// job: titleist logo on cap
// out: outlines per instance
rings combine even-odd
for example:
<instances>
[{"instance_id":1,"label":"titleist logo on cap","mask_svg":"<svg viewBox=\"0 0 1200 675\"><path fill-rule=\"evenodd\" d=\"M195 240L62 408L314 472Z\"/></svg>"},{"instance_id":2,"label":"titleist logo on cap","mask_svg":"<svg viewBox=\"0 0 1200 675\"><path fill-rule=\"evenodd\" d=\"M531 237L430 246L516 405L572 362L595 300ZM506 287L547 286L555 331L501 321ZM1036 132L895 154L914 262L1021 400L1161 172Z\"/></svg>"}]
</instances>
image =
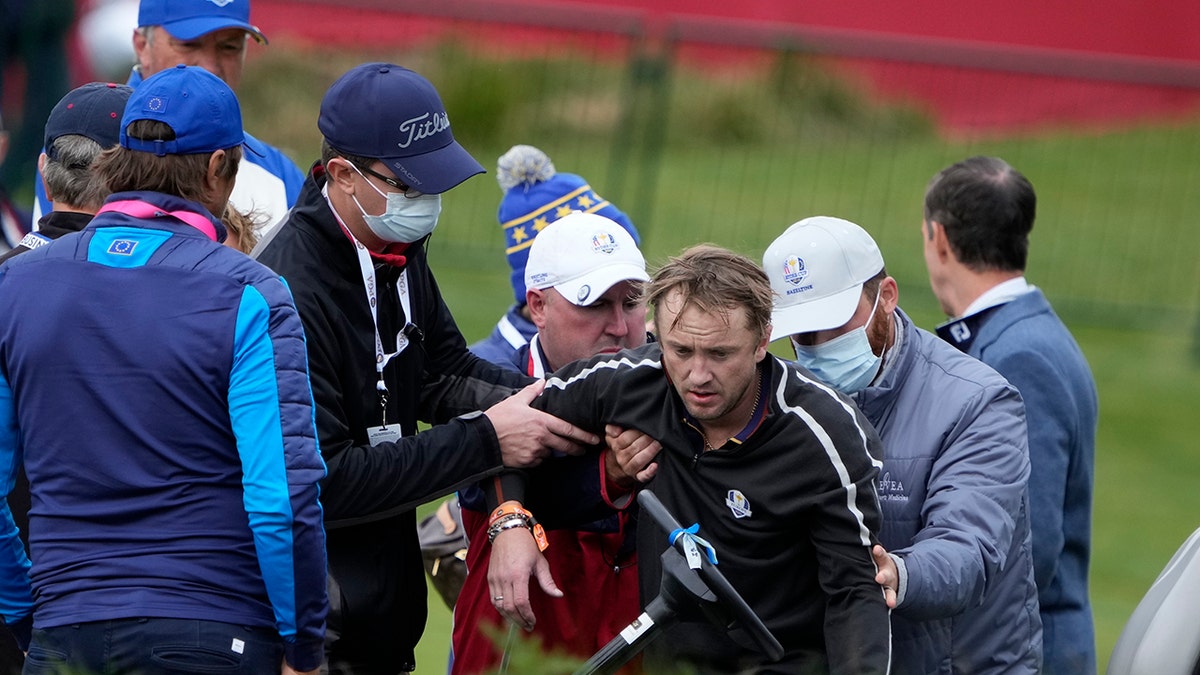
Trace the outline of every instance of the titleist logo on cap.
<instances>
[{"instance_id":1,"label":"titleist logo on cap","mask_svg":"<svg viewBox=\"0 0 1200 675\"><path fill-rule=\"evenodd\" d=\"M406 120L400 124L399 131L408 136L405 141L397 144L401 148L407 148L414 142L434 135L451 127L446 112L437 113L429 112L422 115Z\"/></svg>"}]
</instances>

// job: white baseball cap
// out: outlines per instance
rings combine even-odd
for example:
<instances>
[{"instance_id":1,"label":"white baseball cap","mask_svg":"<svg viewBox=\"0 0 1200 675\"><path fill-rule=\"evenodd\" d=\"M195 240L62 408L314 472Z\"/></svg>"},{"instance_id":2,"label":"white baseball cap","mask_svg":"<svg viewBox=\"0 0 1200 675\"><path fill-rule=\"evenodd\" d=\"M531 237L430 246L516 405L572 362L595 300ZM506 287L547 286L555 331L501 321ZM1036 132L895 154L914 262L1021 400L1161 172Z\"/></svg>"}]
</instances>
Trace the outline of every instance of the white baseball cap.
<instances>
[{"instance_id":1,"label":"white baseball cap","mask_svg":"<svg viewBox=\"0 0 1200 675\"><path fill-rule=\"evenodd\" d=\"M793 224L768 247L763 256L763 266L776 296L772 316L772 340L796 334L841 327L851 319L858 304L863 283L878 274L884 267L884 260L877 245L867 232L854 223L834 217L818 216L804 219Z\"/></svg>"},{"instance_id":2,"label":"white baseball cap","mask_svg":"<svg viewBox=\"0 0 1200 675\"><path fill-rule=\"evenodd\" d=\"M649 281L644 258L629 232L616 222L600 215L575 211L553 222L538 234L530 248L525 270L525 287L537 289L553 288L571 303L580 306L592 304L616 283L623 281Z\"/></svg>"}]
</instances>

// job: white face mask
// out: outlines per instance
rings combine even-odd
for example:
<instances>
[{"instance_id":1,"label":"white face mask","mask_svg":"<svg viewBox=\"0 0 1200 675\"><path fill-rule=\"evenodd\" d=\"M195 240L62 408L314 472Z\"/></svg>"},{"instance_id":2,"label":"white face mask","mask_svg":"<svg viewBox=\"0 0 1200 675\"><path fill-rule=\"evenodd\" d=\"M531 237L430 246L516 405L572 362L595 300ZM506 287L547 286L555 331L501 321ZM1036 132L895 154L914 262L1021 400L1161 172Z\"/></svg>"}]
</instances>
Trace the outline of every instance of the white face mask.
<instances>
[{"instance_id":1,"label":"white face mask","mask_svg":"<svg viewBox=\"0 0 1200 675\"><path fill-rule=\"evenodd\" d=\"M810 371L821 381L847 395L852 395L866 388L878 374L882 359L874 353L869 341L866 330L873 318L879 299L878 293L870 316L864 325L838 337L818 345L800 345L792 338L797 363Z\"/></svg>"},{"instance_id":2,"label":"white face mask","mask_svg":"<svg viewBox=\"0 0 1200 675\"><path fill-rule=\"evenodd\" d=\"M376 192L386 197L386 205L384 213L380 215L367 214L355 196L351 195L369 229L377 236L387 242L413 243L432 233L437 224L441 209L441 194L422 194L411 199L400 192L385 193L377 188L354 164L348 163Z\"/></svg>"}]
</instances>

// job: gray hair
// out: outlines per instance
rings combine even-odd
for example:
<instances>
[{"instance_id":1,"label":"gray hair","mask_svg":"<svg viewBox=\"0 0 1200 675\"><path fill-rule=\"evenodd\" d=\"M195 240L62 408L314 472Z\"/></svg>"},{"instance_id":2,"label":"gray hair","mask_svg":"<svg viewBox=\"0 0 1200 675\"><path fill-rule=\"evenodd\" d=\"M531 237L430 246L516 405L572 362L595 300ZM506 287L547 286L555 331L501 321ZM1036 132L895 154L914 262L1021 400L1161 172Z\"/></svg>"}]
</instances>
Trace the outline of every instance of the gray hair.
<instances>
[{"instance_id":1,"label":"gray hair","mask_svg":"<svg viewBox=\"0 0 1200 675\"><path fill-rule=\"evenodd\" d=\"M47 158L43 172L49 194L55 203L92 211L100 208L110 192L105 182L91 167L104 149L95 141L83 135L69 134L57 138L47 150Z\"/></svg>"}]
</instances>

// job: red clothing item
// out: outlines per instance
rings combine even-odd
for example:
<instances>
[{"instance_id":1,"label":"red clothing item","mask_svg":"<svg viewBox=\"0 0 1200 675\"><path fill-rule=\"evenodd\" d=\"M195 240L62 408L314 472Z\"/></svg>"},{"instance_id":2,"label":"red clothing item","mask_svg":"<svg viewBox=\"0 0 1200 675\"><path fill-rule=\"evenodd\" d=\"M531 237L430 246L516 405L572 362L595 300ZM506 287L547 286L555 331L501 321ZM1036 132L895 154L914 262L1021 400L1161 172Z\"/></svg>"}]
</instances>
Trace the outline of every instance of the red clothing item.
<instances>
[{"instance_id":1,"label":"red clothing item","mask_svg":"<svg viewBox=\"0 0 1200 675\"><path fill-rule=\"evenodd\" d=\"M615 560L625 538L628 514L621 511L619 532L603 533L574 530L551 530L546 533L551 546L544 553L555 581L564 594L563 598L551 598L531 579L531 604L537 620L532 636L540 640L545 650L564 651L587 660L641 614L635 551L630 549ZM494 633L507 634L508 626L491 603L487 577L491 549L486 536L488 514L464 508L462 512L464 526L470 541L466 560L468 573L454 610L452 675L474 675L492 671L502 659L500 650L484 630L485 626L495 627ZM626 675L641 673L639 656L618 672ZM523 640L532 637L520 630Z\"/></svg>"}]
</instances>

